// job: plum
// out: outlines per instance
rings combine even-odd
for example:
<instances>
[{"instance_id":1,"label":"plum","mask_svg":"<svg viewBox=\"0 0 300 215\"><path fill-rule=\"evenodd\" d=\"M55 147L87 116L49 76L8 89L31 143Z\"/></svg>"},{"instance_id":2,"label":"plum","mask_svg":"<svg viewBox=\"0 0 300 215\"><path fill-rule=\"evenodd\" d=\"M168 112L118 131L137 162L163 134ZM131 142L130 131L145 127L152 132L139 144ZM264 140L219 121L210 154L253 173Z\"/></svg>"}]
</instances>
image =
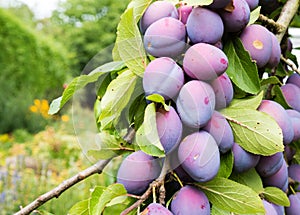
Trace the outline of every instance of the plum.
<instances>
[{"instance_id":1,"label":"plum","mask_svg":"<svg viewBox=\"0 0 300 215\"><path fill-rule=\"evenodd\" d=\"M291 120L293 129L294 131L294 136L293 141L296 141L300 139L300 112L297 111L292 109L289 109L285 111L288 113L288 114Z\"/></svg>"},{"instance_id":2,"label":"plum","mask_svg":"<svg viewBox=\"0 0 300 215\"><path fill-rule=\"evenodd\" d=\"M209 9L201 7L194 7L187 20L186 26L187 30L187 34L192 43L206 43L213 44L217 42L222 38L224 31L223 21L222 20L218 13L215 12Z\"/></svg>"},{"instance_id":3,"label":"plum","mask_svg":"<svg viewBox=\"0 0 300 215\"><path fill-rule=\"evenodd\" d=\"M300 165L298 164L291 164L288 168L288 176L292 179L298 183L300 183ZM300 187L299 185L296 187L297 191L300 191Z\"/></svg>"},{"instance_id":4,"label":"plum","mask_svg":"<svg viewBox=\"0 0 300 215\"><path fill-rule=\"evenodd\" d=\"M230 2L230 0L213 0L213 2L209 5L208 6L209 8L216 9L220 9L226 7Z\"/></svg>"},{"instance_id":5,"label":"plum","mask_svg":"<svg viewBox=\"0 0 300 215\"><path fill-rule=\"evenodd\" d=\"M288 162L290 162L293 158L296 153L296 150L288 145L286 145L284 149L284 154L287 161Z\"/></svg>"},{"instance_id":6,"label":"plum","mask_svg":"<svg viewBox=\"0 0 300 215\"><path fill-rule=\"evenodd\" d=\"M189 48L186 52L183 61L183 68L186 74L195 79L206 81L212 80L218 77L224 73L228 66L228 59L224 52L218 48L213 45L208 44L204 43L197 43Z\"/></svg>"},{"instance_id":7,"label":"plum","mask_svg":"<svg viewBox=\"0 0 300 215\"><path fill-rule=\"evenodd\" d=\"M117 177L117 183L123 184L126 189L128 193L138 195L144 192L148 188L149 184L159 176L161 170L161 166L159 160L155 159L151 156L141 151L136 151L126 157L122 162L118 170Z\"/></svg>"},{"instance_id":8,"label":"plum","mask_svg":"<svg viewBox=\"0 0 300 215\"><path fill-rule=\"evenodd\" d=\"M275 35L271 32L270 33L272 41L272 48L271 55L267 64L266 67L270 68L274 68L275 67L279 64L281 55L281 49L280 44Z\"/></svg>"},{"instance_id":9,"label":"plum","mask_svg":"<svg viewBox=\"0 0 300 215\"><path fill-rule=\"evenodd\" d=\"M293 84L300 88L300 75L296 73L293 73L293 74L289 76L286 82L287 83Z\"/></svg>"},{"instance_id":10,"label":"plum","mask_svg":"<svg viewBox=\"0 0 300 215\"><path fill-rule=\"evenodd\" d=\"M289 83L286 84L280 87L286 101L289 105L291 107L297 111L300 111L300 88L293 84Z\"/></svg>"},{"instance_id":11,"label":"plum","mask_svg":"<svg viewBox=\"0 0 300 215\"><path fill-rule=\"evenodd\" d=\"M260 160L256 166L256 170L260 176L265 177L271 176L272 175L276 173L281 168L282 164L284 161L283 153L282 152L278 152L274 154L269 156L261 156Z\"/></svg>"},{"instance_id":12,"label":"plum","mask_svg":"<svg viewBox=\"0 0 300 215\"><path fill-rule=\"evenodd\" d=\"M201 81L193 80L183 85L179 93L176 103L177 107L177 111L183 123L188 126L192 128L199 128L204 126L210 119L213 113L215 106L215 95L213 90L211 86L207 83Z\"/></svg>"},{"instance_id":13,"label":"plum","mask_svg":"<svg viewBox=\"0 0 300 215\"><path fill-rule=\"evenodd\" d=\"M215 110L211 118L208 122L206 126L203 127L203 131L204 130L208 132L213 136L217 143L220 151L221 153L225 153L231 149L233 145L234 141L233 133L231 128L225 117L223 115L216 111Z\"/></svg>"},{"instance_id":14,"label":"plum","mask_svg":"<svg viewBox=\"0 0 300 215\"><path fill-rule=\"evenodd\" d=\"M186 31L185 26L182 22L177 19L170 17L166 17L156 21L149 26L146 31L144 37L144 46L147 52L151 55L158 57L176 57L182 54L186 46Z\"/></svg>"},{"instance_id":15,"label":"plum","mask_svg":"<svg viewBox=\"0 0 300 215\"><path fill-rule=\"evenodd\" d=\"M283 143L286 144L290 143L293 140L294 136L294 131L292 126L290 125L292 124L291 120L286 111L280 104L274 101L270 100L263 100L260 105L258 109L258 110L267 114L273 118L277 123L281 129L282 130L283 138Z\"/></svg>"},{"instance_id":16,"label":"plum","mask_svg":"<svg viewBox=\"0 0 300 215\"><path fill-rule=\"evenodd\" d=\"M200 132L195 132L185 137L180 144L178 150L178 158L182 166L187 173L196 181L200 182L204 182L208 181L212 179L217 175L220 165L220 155L219 151L218 146L212 135L205 131L198 131Z\"/></svg>"},{"instance_id":17,"label":"plum","mask_svg":"<svg viewBox=\"0 0 300 215\"><path fill-rule=\"evenodd\" d=\"M165 1L156 1L149 5L149 6L146 10L141 18L140 23L141 32L144 33L149 26L156 21L162 18L167 17L172 17L176 19L178 19L178 13L176 8L171 2Z\"/></svg>"},{"instance_id":18,"label":"plum","mask_svg":"<svg viewBox=\"0 0 300 215\"><path fill-rule=\"evenodd\" d=\"M184 73L180 66L172 59L168 57L160 57L162 58L157 58L149 63L146 68L144 73L143 82L143 87L146 95L156 94L160 94L162 96L167 100L176 97L184 83Z\"/></svg>"},{"instance_id":19,"label":"plum","mask_svg":"<svg viewBox=\"0 0 300 215\"><path fill-rule=\"evenodd\" d=\"M233 1L233 7L232 11L224 10L220 11L220 13L219 13L222 18L224 25L224 27L225 31L230 32L238 32L244 28L245 28L248 23L250 19L250 9L248 3L244 0L239 0L237 1Z\"/></svg>"},{"instance_id":20,"label":"plum","mask_svg":"<svg viewBox=\"0 0 300 215\"><path fill-rule=\"evenodd\" d=\"M182 5L177 9L178 11L179 20L184 24L188 23L187 22L187 20L189 16L192 11L193 7L191 6L186 5Z\"/></svg>"},{"instance_id":21,"label":"plum","mask_svg":"<svg viewBox=\"0 0 300 215\"><path fill-rule=\"evenodd\" d=\"M296 192L295 194L291 194L289 195L290 205L289 207L285 207L285 211L286 215L299 215L300 207L300 192Z\"/></svg>"},{"instance_id":22,"label":"plum","mask_svg":"<svg viewBox=\"0 0 300 215\"><path fill-rule=\"evenodd\" d=\"M167 111L162 108L159 109L156 113L156 120L158 133L160 140L161 143L164 148L166 154L175 149L178 144L179 144L181 140L182 130L182 123L177 113L173 107L171 106L169 111Z\"/></svg>"},{"instance_id":23,"label":"plum","mask_svg":"<svg viewBox=\"0 0 300 215\"><path fill-rule=\"evenodd\" d=\"M265 200L262 200L264 207L265 211L265 215L276 215L277 213L277 212L274 207L273 204L272 204Z\"/></svg>"},{"instance_id":24,"label":"plum","mask_svg":"<svg viewBox=\"0 0 300 215\"><path fill-rule=\"evenodd\" d=\"M251 11L255 9L258 5L259 4L259 0L246 0L247 4L248 4Z\"/></svg>"},{"instance_id":25,"label":"plum","mask_svg":"<svg viewBox=\"0 0 300 215\"><path fill-rule=\"evenodd\" d=\"M272 38L270 33L268 29L261 25L255 24L253 24L248 26L241 32L240 38L242 42L244 47L249 53L252 59L252 60L256 61L258 68L261 68L265 66L268 62L271 56L272 50Z\"/></svg>"},{"instance_id":26,"label":"plum","mask_svg":"<svg viewBox=\"0 0 300 215\"><path fill-rule=\"evenodd\" d=\"M171 215L174 214L162 205L158 203L152 203L148 205L140 214L141 215Z\"/></svg>"},{"instance_id":27,"label":"plum","mask_svg":"<svg viewBox=\"0 0 300 215\"><path fill-rule=\"evenodd\" d=\"M210 83L215 93L216 100L215 105L215 109L218 110L225 108L229 105L233 98L234 92L232 83L230 79L226 73L224 73L215 79L211 82Z\"/></svg>"},{"instance_id":28,"label":"plum","mask_svg":"<svg viewBox=\"0 0 300 215\"><path fill-rule=\"evenodd\" d=\"M207 197L204 192L200 190L195 187L189 185L185 185L187 186L182 187L175 195L172 201L171 202L171 210L173 214L180 214L185 215L183 214L194 215L209 215L210 213L210 205Z\"/></svg>"},{"instance_id":29,"label":"plum","mask_svg":"<svg viewBox=\"0 0 300 215\"><path fill-rule=\"evenodd\" d=\"M256 155L245 150L240 146L236 143L234 143L232 149L233 154L234 158L234 162L233 169L235 172L240 173L245 172L256 166L259 161L260 157L259 155Z\"/></svg>"}]
</instances>

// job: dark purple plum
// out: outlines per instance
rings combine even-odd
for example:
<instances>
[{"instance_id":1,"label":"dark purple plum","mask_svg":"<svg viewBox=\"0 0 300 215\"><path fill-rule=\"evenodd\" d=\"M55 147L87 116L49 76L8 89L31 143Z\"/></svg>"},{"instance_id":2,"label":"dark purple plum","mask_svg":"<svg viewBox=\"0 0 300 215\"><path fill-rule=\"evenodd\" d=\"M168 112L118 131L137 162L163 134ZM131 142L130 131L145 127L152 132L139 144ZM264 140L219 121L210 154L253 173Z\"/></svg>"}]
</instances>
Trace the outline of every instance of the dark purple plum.
<instances>
[{"instance_id":1,"label":"dark purple plum","mask_svg":"<svg viewBox=\"0 0 300 215\"><path fill-rule=\"evenodd\" d=\"M160 140L161 143L164 148L166 154L175 149L180 142L181 141L182 131L182 123L177 113L173 107L171 106L169 111L166 111L162 108L159 109L156 114L156 120L158 133Z\"/></svg>"},{"instance_id":2,"label":"dark purple plum","mask_svg":"<svg viewBox=\"0 0 300 215\"><path fill-rule=\"evenodd\" d=\"M271 32L270 33L272 40L272 49L270 58L266 66L270 68L274 68L275 67L279 64L281 55L281 49L280 44L277 39L275 35Z\"/></svg>"},{"instance_id":3,"label":"dark purple plum","mask_svg":"<svg viewBox=\"0 0 300 215\"><path fill-rule=\"evenodd\" d=\"M268 29L261 25L255 24L253 24L248 26L241 32L240 38L242 42L245 49L249 52L251 57L256 63L259 69L265 66L268 62L271 56L272 50L272 40L270 32Z\"/></svg>"},{"instance_id":4,"label":"dark purple plum","mask_svg":"<svg viewBox=\"0 0 300 215\"><path fill-rule=\"evenodd\" d=\"M300 88L293 84L289 83L286 84L280 87L284 96L285 99L289 105L291 107L297 111L300 111Z\"/></svg>"},{"instance_id":5,"label":"dark purple plum","mask_svg":"<svg viewBox=\"0 0 300 215\"><path fill-rule=\"evenodd\" d=\"M189 174L185 171L180 162L178 158L178 150L173 150L169 155L169 159L172 170L175 172L180 179L181 180L185 182L192 182L194 181Z\"/></svg>"},{"instance_id":6,"label":"dark purple plum","mask_svg":"<svg viewBox=\"0 0 300 215\"><path fill-rule=\"evenodd\" d=\"M188 23L187 22L187 20L189 16L192 11L193 7L192 6L182 5L177 9L178 11L178 16L180 21L184 24Z\"/></svg>"},{"instance_id":7,"label":"dark purple plum","mask_svg":"<svg viewBox=\"0 0 300 215\"><path fill-rule=\"evenodd\" d=\"M288 168L288 176L295 181L299 183L300 183L300 165L298 164L291 164ZM298 185L296 189L298 190L296 191L300 191L300 186Z\"/></svg>"},{"instance_id":8,"label":"dark purple plum","mask_svg":"<svg viewBox=\"0 0 300 215\"><path fill-rule=\"evenodd\" d=\"M232 83L230 79L226 73L224 73L217 78L213 80L210 84L212 87L215 93L216 100L215 109L218 110L225 108L229 105L233 98L234 92Z\"/></svg>"},{"instance_id":9,"label":"dark purple plum","mask_svg":"<svg viewBox=\"0 0 300 215\"><path fill-rule=\"evenodd\" d=\"M121 164L118 171L117 176L117 183L123 184L126 189L128 193L138 195L144 192L148 188L149 184L159 176L161 169L160 163L158 159L155 159L151 156L141 151L136 151L131 154L124 159Z\"/></svg>"},{"instance_id":10,"label":"dark purple plum","mask_svg":"<svg viewBox=\"0 0 300 215\"><path fill-rule=\"evenodd\" d=\"M162 58L157 58L149 63L146 68L144 73L143 82L143 87L146 95L155 94L159 94L163 96L166 100L176 97L184 83L184 73L180 66L178 66L174 60L170 58L166 57L160 57Z\"/></svg>"},{"instance_id":11,"label":"dark purple plum","mask_svg":"<svg viewBox=\"0 0 300 215\"><path fill-rule=\"evenodd\" d=\"M289 207L285 207L285 211L286 215L299 215L300 207L300 192L296 192L295 194L291 194L289 195L290 205Z\"/></svg>"},{"instance_id":12,"label":"dark purple plum","mask_svg":"<svg viewBox=\"0 0 300 215\"><path fill-rule=\"evenodd\" d=\"M273 186L278 188L285 192L287 191L288 187L288 171L286 162L284 161L281 166L279 170L274 174L270 176L266 177L262 177L262 179L264 186Z\"/></svg>"},{"instance_id":13,"label":"dark purple plum","mask_svg":"<svg viewBox=\"0 0 300 215\"><path fill-rule=\"evenodd\" d=\"M156 1L149 5L149 6L146 10L141 18L140 23L141 32L144 33L149 26L156 21L162 18L167 17L172 17L176 19L178 19L178 15L176 7L170 2L166 1Z\"/></svg>"},{"instance_id":14,"label":"dark purple plum","mask_svg":"<svg viewBox=\"0 0 300 215\"><path fill-rule=\"evenodd\" d=\"M185 26L182 22L177 19L170 17L166 17L156 21L149 26L146 31L144 37L144 46L147 52L151 55L158 57L176 57L182 54L185 48L186 44L186 31Z\"/></svg>"},{"instance_id":15,"label":"dark purple plum","mask_svg":"<svg viewBox=\"0 0 300 215\"><path fill-rule=\"evenodd\" d=\"M171 210L173 214L178 214L186 215L184 214L193 215L209 215L210 213L210 205L207 197L204 192L200 190L195 187L189 185L185 185L187 186L182 187L175 195L172 201L171 202Z\"/></svg>"},{"instance_id":16,"label":"dark purple plum","mask_svg":"<svg viewBox=\"0 0 300 215\"><path fill-rule=\"evenodd\" d=\"M215 9L220 9L226 7L230 2L230 0L213 0L213 2L207 7Z\"/></svg>"},{"instance_id":17,"label":"dark purple plum","mask_svg":"<svg viewBox=\"0 0 300 215\"><path fill-rule=\"evenodd\" d=\"M268 100L263 100L260 105L258 109L258 110L267 114L273 118L277 123L282 130L283 136L283 143L286 144L290 143L293 140L294 136L294 131L292 126L290 125L292 124L291 120L286 111L280 104L274 101Z\"/></svg>"},{"instance_id":18,"label":"dark purple plum","mask_svg":"<svg viewBox=\"0 0 300 215\"><path fill-rule=\"evenodd\" d=\"M176 103L177 107L177 111L180 117L184 124L192 128L199 128L204 126L210 119L213 113L215 106L215 95L213 90L211 86L207 83L201 81L193 80L186 83L181 89L177 98Z\"/></svg>"},{"instance_id":19,"label":"dark purple plum","mask_svg":"<svg viewBox=\"0 0 300 215\"><path fill-rule=\"evenodd\" d=\"M258 163L255 168L259 175L263 177L267 177L275 174L281 168L282 164L284 161L284 157L282 152L278 152L273 155L269 156L261 156L261 157Z\"/></svg>"},{"instance_id":20,"label":"dark purple plum","mask_svg":"<svg viewBox=\"0 0 300 215\"><path fill-rule=\"evenodd\" d=\"M295 85L300 88L300 75L296 73L293 74L288 78L286 83L294 84Z\"/></svg>"},{"instance_id":21,"label":"dark purple plum","mask_svg":"<svg viewBox=\"0 0 300 215\"><path fill-rule=\"evenodd\" d=\"M204 182L208 181L212 179L217 175L220 165L220 155L217 143L212 136L208 132L204 131L199 131L201 132L196 132L189 135L183 139L179 146L178 151L178 158L182 166L187 173L196 181L200 182Z\"/></svg>"},{"instance_id":22,"label":"dark purple plum","mask_svg":"<svg viewBox=\"0 0 300 215\"><path fill-rule=\"evenodd\" d=\"M205 43L214 44L220 40L221 40L222 36L223 36L224 30L223 22L219 14L209 9L201 7L194 7L187 20L186 26L187 32L187 34L192 43Z\"/></svg>"},{"instance_id":23,"label":"dark purple plum","mask_svg":"<svg viewBox=\"0 0 300 215\"><path fill-rule=\"evenodd\" d=\"M273 204L272 204L269 202L265 200L262 200L264 207L265 211L265 215L276 215L277 213L277 212L274 207Z\"/></svg>"},{"instance_id":24,"label":"dark purple plum","mask_svg":"<svg viewBox=\"0 0 300 215\"><path fill-rule=\"evenodd\" d=\"M234 143L234 139L232 130L228 122L224 116L215 110L211 118L207 124L203 129L204 130L211 134L214 138L215 139L221 153L225 153L231 149Z\"/></svg>"},{"instance_id":25,"label":"dark purple plum","mask_svg":"<svg viewBox=\"0 0 300 215\"><path fill-rule=\"evenodd\" d=\"M228 66L228 59L224 52L218 48L213 45L208 44L204 43L197 43L189 48L186 52L183 61L183 67L186 74L193 78L204 81L212 80L218 77L224 73Z\"/></svg>"},{"instance_id":26,"label":"dark purple plum","mask_svg":"<svg viewBox=\"0 0 300 215\"><path fill-rule=\"evenodd\" d=\"M171 215L174 214L162 205L158 203L152 203L148 205L140 214L141 215Z\"/></svg>"},{"instance_id":27,"label":"dark purple plum","mask_svg":"<svg viewBox=\"0 0 300 215\"><path fill-rule=\"evenodd\" d=\"M250 9L248 3L244 0L240 0L238 1L233 1L233 7L232 11L224 10L220 11L220 15L222 18L224 25L224 27L225 31L230 32L238 32L245 28L248 23L250 19Z\"/></svg>"},{"instance_id":28,"label":"dark purple plum","mask_svg":"<svg viewBox=\"0 0 300 215\"><path fill-rule=\"evenodd\" d=\"M246 172L247 171L256 166L259 161L260 157L259 155L256 155L245 150L240 146L236 143L234 143L232 149L233 154L234 158L234 163L233 170L238 173Z\"/></svg>"},{"instance_id":29,"label":"dark purple plum","mask_svg":"<svg viewBox=\"0 0 300 215\"><path fill-rule=\"evenodd\" d=\"M293 158L296 153L296 150L288 145L286 145L284 149L284 154L287 161L290 162Z\"/></svg>"},{"instance_id":30,"label":"dark purple plum","mask_svg":"<svg viewBox=\"0 0 300 215\"><path fill-rule=\"evenodd\" d=\"M272 203L272 204L275 209L277 213L277 215L284 215L284 210L285 212L284 206L279 205L275 204Z\"/></svg>"},{"instance_id":31,"label":"dark purple plum","mask_svg":"<svg viewBox=\"0 0 300 215\"><path fill-rule=\"evenodd\" d=\"M299 112L295 110L290 109L286 110L292 122L292 126L294 131L294 136L293 141L296 141L300 139L300 112Z\"/></svg>"},{"instance_id":32,"label":"dark purple plum","mask_svg":"<svg viewBox=\"0 0 300 215\"><path fill-rule=\"evenodd\" d=\"M247 4L248 4L251 11L257 7L259 3L259 0L246 0Z\"/></svg>"}]
</instances>

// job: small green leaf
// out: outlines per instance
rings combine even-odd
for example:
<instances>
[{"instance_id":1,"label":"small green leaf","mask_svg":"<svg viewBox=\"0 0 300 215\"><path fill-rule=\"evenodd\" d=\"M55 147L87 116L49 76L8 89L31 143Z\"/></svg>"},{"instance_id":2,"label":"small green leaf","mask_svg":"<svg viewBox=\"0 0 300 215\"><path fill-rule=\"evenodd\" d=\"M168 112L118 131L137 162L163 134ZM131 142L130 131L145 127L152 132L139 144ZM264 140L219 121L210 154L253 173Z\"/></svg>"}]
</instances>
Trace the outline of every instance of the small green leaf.
<instances>
[{"instance_id":1,"label":"small green leaf","mask_svg":"<svg viewBox=\"0 0 300 215\"><path fill-rule=\"evenodd\" d=\"M107 204L103 214L106 215L121 214L122 211L129 207L129 205L132 205L136 200L127 196L119 196L113 199ZM138 213L137 212L136 209L129 213L129 215L133 215Z\"/></svg>"},{"instance_id":2,"label":"small green leaf","mask_svg":"<svg viewBox=\"0 0 300 215\"><path fill-rule=\"evenodd\" d=\"M229 122L233 131L235 142L237 143L247 151L252 153L266 156L271 155L277 152L280 152L284 150L282 130L273 118L266 114L258 111L246 108L227 108L220 111L225 117Z\"/></svg>"},{"instance_id":3,"label":"small green leaf","mask_svg":"<svg viewBox=\"0 0 300 215\"><path fill-rule=\"evenodd\" d=\"M137 24L138 22L145 11L149 6L152 2L154 0L132 0L128 5L127 9L133 8L134 17L134 21L135 20Z\"/></svg>"},{"instance_id":4,"label":"small green leaf","mask_svg":"<svg viewBox=\"0 0 300 215\"><path fill-rule=\"evenodd\" d=\"M280 87L278 85L274 85L272 89L272 94L274 97L274 101L276 101L278 103L286 109L292 109L289 105L285 99L285 98Z\"/></svg>"},{"instance_id":5,"label":"small green leaf","mask_svg":"<svg viewBox=\"0 0 300 215\"><path fill-rule=\"evenodd\" d=\"M183 0L182 2L187 5L190 6L202 6L209 5L214 1L212 0Z\"/></svg>"},{"instance_id":6,"label":"small green leaf","mask_svg":"<svg viewBox=\"0 0 300 215\"><path fill-rule=\"evenodd\" d=\"M126 65L131 71L137 75L142 77L146 66L148 62L147 61L146 53L144 47L141 35L137 26L137 24L134 18L134 9L129 7L121 17L121 19L117 28L117 32L116 45L117 50L114 50L114 52L118 52L118 56L122 59Z\"/></svg>"},{"instance_id":7,"label":"small green leaf","mask_svg":"<svg viewBox=\"0 0 300 215\"><path fill-rule=\"evenodd\" d=\"M217 207L223 210L241 214L250 213L255 213L264 212L264 207L260 198L259 195L250 188L246 186L225 178L217 177L212 180L208 182L204 183L196 183L196 185L204 191L208 198L211 203Z\"/></svg>"},{"instance_id":8,"label":"small green leaf","mask_svg":"<svg viewBox=\"0 0 300 215\"><path fill-rule=\"evenodd\" d=\"M263 90L259 95L255 96L249 96L245 98L241 99L233 99L230 104L228 108L242 108L246 107L250 109L256 110L259 106L263 98Z\"/></svg>"},{"instance_id":9,"label":"small green leaf","mask_svg":"<svg viewBox=\"0 0 300 215\"><path fill-rule=\"evenodd\" d=\"M233 166L234 160L234 159L232 151L230 151L226 153L221 155L221 161L219 171L217 176L220 177L228 178L231 174Z\"/></svg>"},{"instance_id":10,"label":"small green leaf","mask_svg":"<svg viewBox=\"0 0 300 215\"><path fill-rule=\"evenodd\" d=\"M144 122L143 123L137 131L135 140L137 144L140 148L141 150L150 155L159 157L163 157L165 156L164 151L164 149L160 141L158 134L156 123L156 112L155 105L156 104L152 103L146 107L144 118Z\"/></svg>"},{"instance_id":11,"label":"small green leaf","mask_svg":"<svg viewBox=\"0 0 300 215\"><path fill-rule=\"evenodd\" d=\"M89 200L85 200L78 202L69 210L68 215L89 215Z\"/></svg>"},{"instance_id":12,"label":"small green leaf","mask_svg":"<svg viewBox=\"0 0 300 215\"><path fill-rule=\"evenodd\" d=\"M231 215L231 213L227 211L225 211L219 208L214 205L212 205L211 214L212 215Z\"/></svg>"},{"instance_id":13,"label":"small green leaf","mask_svg":"<svg viewBox=\"0 0 300 215\"><path fill-rule=\"evenodd\" d=\"M247 186L251 188L256 192L259 194L264 190L261 178L260 177L254 168L253 168L248 171L243 173L233 173L229 178L239 183Z\"/></svg>"},{"instance_id":14,"label":"small green leaf","mask_svg":"<svg viewBox=\"0 0 300 215\"><path fill-rule=\"evenodd\" d=\"M105 64L97 68L87 75L82 75L77 77L73 79L66 89L64 91L61 97L58 98L53 101L52 102L48 113L51 115L57 113L66 103L74 94L75 92L84 87L89 83L96 82L101 75L114 71L118 71L124 68L125 64L122 62L112 62Z\"/></svg>"},{"instance_id":15,"label":"small green leaf","mask_svg":"<svg viewBox=\"0 0 300 215\"><path fill-rule=\"evenodd\" d=\"M152 94L148 96L147 95L146 99L153 102L160 103L163 105L165 110L168 111L170 110L170 107L167 105L166 105L164 97L159 94Z\"/></svg>"},{"instance_id":16,"label":"small green leaf","mask_svg":"<svg viewBox=\"0 0 300 215\"><path fill-rule=\"evenodd\" d=\"M259 93L260 89L260 84L257 67L255 63L253 63L249 54L244 48L242 43L239 38L236 37L234 40L229 40L225 43L224 47L224 51L228 58L229 63L226 72L230 78L234 83L237 86L242 90L246 92L251 94L255 94Z\"/></svg>"},{"instance_id":17,"label":"small green leaf","mask_svg":"<svg viewBox=\"0 0 300 215\"><path fill-rule=\"evenodd\" d=\"M132 103L129 109L129 121L130 123L134 123L134 127L137 131L142 124L144 119L144 115L145 109L147 105L144 95L143 93L142 95L138 96Z\"/></svg>"},{"instance_id":18,"label":"small green leaf","mask_svg":"<svg viewBox=\"0 0 300 215\"><path fill-rule=\"evenodd\" d=\"M102 213L107 205L108 204L114 199L117 197L126 195L128 193L122 184L113 184L107 187L101 187L99 186L95 187L90 199L89 198L90 203L89 214L92 215L97 215L102 214Z\"/></svg>"},{"instance_id":19,"label":"small green leaf","mask_svg":"<svg viewBox=\"0 0 300 215\"><path fill-rule=\"evenodd\" d=\"M258 19L260 14L261 6L258 6L257 8L251 11L250 15L250 19L248 23L248 25L254 24L257 20Z\"/></svg>"},{"instance_id":20,"label":"small green leaf","mask_svg":"<svg viewBox=\"0 0 300 215\"><path fill-rule=\"evenodd\" d=\"M264 196L267 201L268 199L268 201L278 205L286 206L286 207L290 206L290 202L286 194L280 189L276 187L266 187L263 192L263 196Z\"/></svg>"},{"instance_id":21,"label":"small green leaf","mask_svg":"<svg viewBox=\"0 0 300 215\"><path fill-rule=\"evenodd\" d=\"M270 84L277 85L282 85L282 82L277 78L279 77L273 76L269 77L265 79L262 79L261 82L262 87L264 85Z\"/></svg>"}]
</instances>

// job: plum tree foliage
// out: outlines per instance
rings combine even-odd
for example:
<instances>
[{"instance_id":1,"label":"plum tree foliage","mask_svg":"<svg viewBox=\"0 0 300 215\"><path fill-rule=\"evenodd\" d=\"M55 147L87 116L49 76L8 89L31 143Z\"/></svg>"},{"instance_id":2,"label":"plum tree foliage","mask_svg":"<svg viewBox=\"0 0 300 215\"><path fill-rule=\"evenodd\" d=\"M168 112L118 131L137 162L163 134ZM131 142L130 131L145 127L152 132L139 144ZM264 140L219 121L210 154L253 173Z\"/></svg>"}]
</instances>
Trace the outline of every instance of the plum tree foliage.
<instances>
[{"instance_id":1,"label":"plum tree foliage","mask_svg":"<svg viewBox=\"0 0 300 215\"><path fill-rule=\"evenodd\" d=\"M100 84L99 94L95 102L95 120L103 141L97 142L99 150L92 149L91 153L101 160L107 162L121 156L122 160L117 173L115 183L105 187L96 187L92 193L90 198L74 205L69 214L132 214L136 213L147 214L253 214L265 213L292 214L297 210L299 177L295 176L293 165L300 165L300 153L298 97L300 74L295 68L298 64L288 47L289 39L288 28L297 11L286 12L287 8L299 8L299 1L293 0L271 1L275 9L269 12L265 1L236 0L228 1L198 0L170 1L132 0L122 15L118 25L115 45L112 51L113 61L100 66L89 74L76 77L64 91L63 95L52 102L50 110L51 115L57 113L76 91L106 75L109 79L108 83ZM292 93L286 89L290 84L296 89Z\"/></svg>"}]
</instances>

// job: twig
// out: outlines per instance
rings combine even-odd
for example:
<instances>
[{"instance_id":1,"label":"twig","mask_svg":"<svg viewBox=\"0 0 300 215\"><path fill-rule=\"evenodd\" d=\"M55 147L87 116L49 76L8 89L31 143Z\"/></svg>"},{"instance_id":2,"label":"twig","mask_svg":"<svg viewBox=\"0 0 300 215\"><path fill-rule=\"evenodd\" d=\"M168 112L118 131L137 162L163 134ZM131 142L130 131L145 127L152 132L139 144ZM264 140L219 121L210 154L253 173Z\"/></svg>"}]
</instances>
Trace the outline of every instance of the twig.
<instances>
[{"instance_id":1,"label":"twig","mask_svg":"<svg viewBox=\"0 0 300 215\"><path fill-rule=\"evenodd\" d=\"M264 14L260 14L259 17L259 21L263 23L261 24L267 25L265 26L269 26L273 29L274 29L275 32L272 32L276 34L281 32L285 29L284 26L283 26L276 22L272 19L268 18L269 17L262 15Z\"/></svg>"},{"instance_id":2,"label":"twig","mask_svg":"<svg viewBox=\"0 0 300 215\"><path fill-rule=\"evenodd\" d=\"M277 38L280 43L287 30L290 23L297 12L299 5L299 0L288 0L284 6L283 7L279 17L277 21L276 21L279 26L280 24L283 28L281 32L276 35Z\"/></svg>"},{"instance_id":3,"label":"twig","mask_svg":"<svg viewBox=\"0 0 300 215\"><path fill-rule=\"evenodd\" d=\"M284 56L281 55L281 60L289 66L290 66L292 70L300 75L300 71L296 66L296 65L289 61L288 62L288 58L287 60Z\"/></svg>"},{"instance_id":4,"label":"twig","mask_svg":"<svg viewBox=\"0 0 300 215\"><path fill-rule=\"evenodd\" d=\"M109 163L111 159L107 159L109 160L101 160L99 161L95 164L80 172L74 176L66 180L59 185L55 188L48 192L40 196L39 197L16 213L14 214L17 215L25 215L29 214L36 209L48 201L54 198L58 198L62 193L74 185L94 174L101 174L105 166Z\"/></svg>"}]
</instances>

